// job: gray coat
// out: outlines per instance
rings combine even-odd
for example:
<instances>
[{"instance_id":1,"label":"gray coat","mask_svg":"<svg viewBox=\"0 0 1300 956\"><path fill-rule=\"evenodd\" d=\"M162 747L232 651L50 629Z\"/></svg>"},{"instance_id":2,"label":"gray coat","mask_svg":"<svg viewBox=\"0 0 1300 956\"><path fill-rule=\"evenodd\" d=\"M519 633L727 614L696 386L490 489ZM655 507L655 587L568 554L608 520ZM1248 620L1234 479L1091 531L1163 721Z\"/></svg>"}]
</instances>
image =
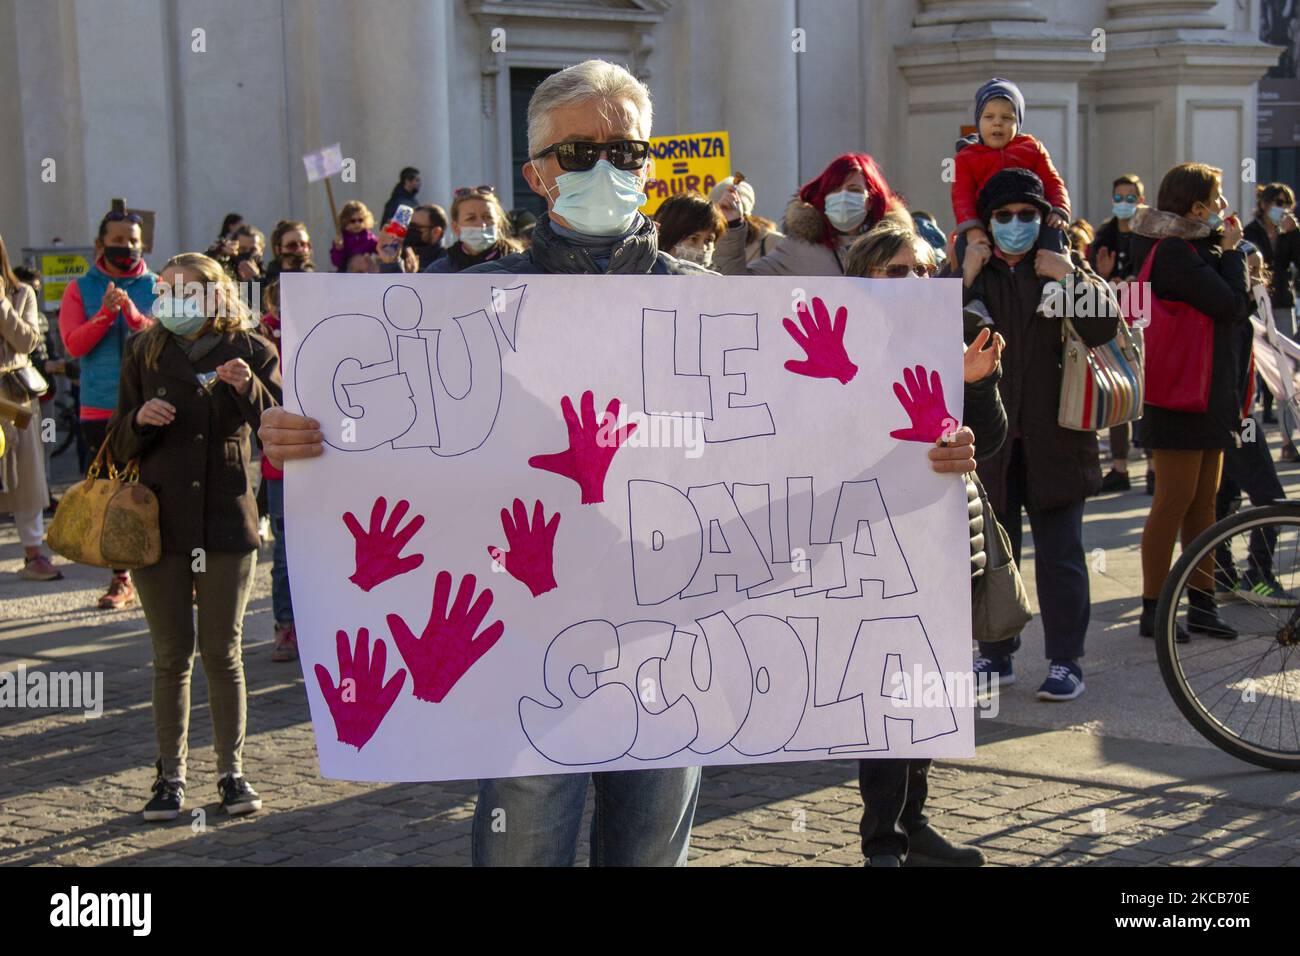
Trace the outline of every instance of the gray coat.
<instances>
[{"instance_id":1,"label":"gray coat","mask_svg":"<svg viewBox=\"0 0 1300 956\"><path fill-rule=\"evenodd\" d=\"M746 247L749 240L749 229L743 218L737 225L727 229L717 243L714 259L715 268L724 275L811 276L837 276L845 274L840 259L823 241L826 228L825 216L815 207L795 197L787 207L784 223L785 234L773 244L769 242L771 250L765 255L746 262ZM911 224L910 214L900 206L888 212L884 218L898 218ZM860 230L865 233L876 223L864 223Z\"/></svg>"}]
</instances>

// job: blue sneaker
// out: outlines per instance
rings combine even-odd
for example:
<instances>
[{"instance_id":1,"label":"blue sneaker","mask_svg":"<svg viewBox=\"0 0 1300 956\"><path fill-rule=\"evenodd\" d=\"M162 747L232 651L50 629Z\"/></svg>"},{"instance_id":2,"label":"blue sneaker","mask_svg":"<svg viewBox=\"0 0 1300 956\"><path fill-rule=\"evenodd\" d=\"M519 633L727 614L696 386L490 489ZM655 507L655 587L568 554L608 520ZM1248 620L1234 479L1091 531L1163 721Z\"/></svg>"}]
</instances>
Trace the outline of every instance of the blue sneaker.
<instances>
[{"instance_id":1,"label":"blue sneaker","mask_svg":"<svg viewBox=\"0 0 1300 956\"><path fill-rule=\"evenodd\" d=\"M1016 680L1013 667L1011 654L988 657L982 656L975 658L972 669L975 676L977 687L1005 687L1014 684Z\"/></svg>"},{"instance_id":2,"label":"blue sneaker","mask_svg":"<svg viewBox=\"0 0 1300 956\"><path fill-rule=\"evenodd\" d=\"M1081 695L1085 688L1081 669L1076 663L1066 660L1054 660L1050 662L1048 676L1037 692L1037 699L1044 701L1071 701Z\"/></svg>"}]
</instances>

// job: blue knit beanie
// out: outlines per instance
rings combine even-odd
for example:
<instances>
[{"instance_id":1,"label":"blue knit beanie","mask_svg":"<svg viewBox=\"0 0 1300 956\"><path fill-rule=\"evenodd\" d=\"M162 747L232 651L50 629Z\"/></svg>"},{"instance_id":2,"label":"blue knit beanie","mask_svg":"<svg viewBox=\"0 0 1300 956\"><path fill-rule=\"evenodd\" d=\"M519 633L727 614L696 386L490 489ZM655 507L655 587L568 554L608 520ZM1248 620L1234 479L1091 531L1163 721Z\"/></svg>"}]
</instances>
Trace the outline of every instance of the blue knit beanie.
<instances>
[{"instance_id":1,"label":"blue knit beanie","mask_svg":"<svg viewBox=\"0 0 1300 956\"><path fill-rule=\"evenodd\" d=\"M1025 105L1023 96L1017 85L1008 80L996 77L989 80L978 89L975 98L974 118L977 129L982 112L989 101L996 98L1004 98L1011 102L1015 110L1017 127L1023 126L1025 109Z\"/></svg>"}]
</instances>

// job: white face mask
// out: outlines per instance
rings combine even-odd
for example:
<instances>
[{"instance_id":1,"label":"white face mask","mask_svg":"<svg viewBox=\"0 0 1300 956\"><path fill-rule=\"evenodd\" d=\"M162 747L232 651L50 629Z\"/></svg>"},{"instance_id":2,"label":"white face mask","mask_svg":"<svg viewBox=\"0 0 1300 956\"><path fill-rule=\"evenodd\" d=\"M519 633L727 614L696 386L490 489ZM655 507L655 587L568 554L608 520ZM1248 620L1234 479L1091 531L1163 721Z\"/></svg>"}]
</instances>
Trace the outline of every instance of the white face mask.
<instances>
[{"instance_id":1,"label":"white face mask","mask_svg":"<svg viewBox=\"0 0 1300 956\"><path fill-rule=\"evenodd\" d=\"M841 232L849 232L858 228L866 218L866 194L862 192L840 190L825 197L825 214L833 226Z\"/></svg>"},{"instance_id":2,"label":"white face mask","mask_svg":"<svg viewBox=\"0 0 1300 956\"><path fill-rule=\"evenodd\" d=\"M558 194L552 204L552 213L561 217L580 233L596 236L618 235L628 231L636 220L638 208L647 201L643 183L636 172L619 170L602 157L590 170L565 172L555 179Z\"/></svg>"},{"instance_id":3,"label":"white face mask","mask_svg":"<svg viewBox=\"0 0 1300 956\"><path fill-rule=\"evenodd\" d=\"M697 264L706 268L711 268L715 247L713 243L709 243L702 247L691 246L683 243L678 243L671 252L675 258Z\"/></svg>"},{"instance_id":4,"label":"white face mask","mask_svg":"<svg viewBox=\"0 0 1300 956\"><path fill-rule=\"evenodd\" d=\"M460 230L460 241L470 253L477 254L484 251L494 245L499 238L495 224L484 226L474 226L466 227Z\"/></svg>"}]
</instances>

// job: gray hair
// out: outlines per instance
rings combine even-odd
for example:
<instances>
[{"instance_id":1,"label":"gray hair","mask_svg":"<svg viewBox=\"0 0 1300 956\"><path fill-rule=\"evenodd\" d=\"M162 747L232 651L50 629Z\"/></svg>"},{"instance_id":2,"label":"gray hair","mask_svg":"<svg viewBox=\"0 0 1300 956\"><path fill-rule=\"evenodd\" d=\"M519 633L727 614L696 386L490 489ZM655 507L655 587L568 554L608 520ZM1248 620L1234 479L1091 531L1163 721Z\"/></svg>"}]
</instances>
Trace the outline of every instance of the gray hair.
<instances>
[{"instance_id":1,"label":"gray hair","mask_svg":"<svg viewBox=\"0 0 1300 956\"><path fill-rule=\"evenodd\" d=\"M621 100L631 101L633 111L627 118L646 139L652 126L652 105L648 88L623 67L605 60L590 59L551 75L538 86L530 99L527 115L529 157L534 157L551 142L550 113L554 110L597 99L610 106Z\"/></svg>"}]
</instances>

